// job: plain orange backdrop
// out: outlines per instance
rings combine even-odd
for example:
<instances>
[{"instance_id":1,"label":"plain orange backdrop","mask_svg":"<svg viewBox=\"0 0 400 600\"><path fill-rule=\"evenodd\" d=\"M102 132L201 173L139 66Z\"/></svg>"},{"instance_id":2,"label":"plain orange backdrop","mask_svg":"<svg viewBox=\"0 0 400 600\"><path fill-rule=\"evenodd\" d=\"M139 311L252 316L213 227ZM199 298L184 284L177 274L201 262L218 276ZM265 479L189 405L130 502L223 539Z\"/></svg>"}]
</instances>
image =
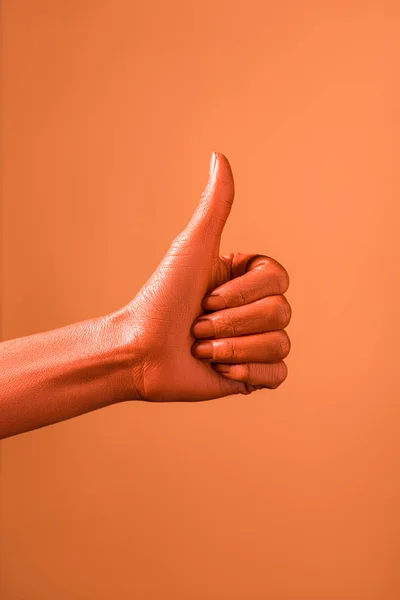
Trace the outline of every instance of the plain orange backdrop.
<instances>
[{"instance_id":1,"label":"plain orange backdrop","mask_svg":"<svg viewBox=\"0 0 400 600\"><path fill-rule=\"evenodd\" d=\"M236 181L236 197L220 251L258 252L278 259L290 273L291 283L287 297L293 309L288 379L276 390L194 404L127 403L2 441L0 471L0 596L2 600L339 600L398 600L400 596L400 392L398 359L400 270L399 217L400 4L395 0L264 1L158 0L4 0L2 4L3 51L2 282L2 338L6 339L50 329L109 312L130 301L155 268L177 233L187 224L206 182L211 151L221 151L230 159Z\"/></svg>"}]
</instances>

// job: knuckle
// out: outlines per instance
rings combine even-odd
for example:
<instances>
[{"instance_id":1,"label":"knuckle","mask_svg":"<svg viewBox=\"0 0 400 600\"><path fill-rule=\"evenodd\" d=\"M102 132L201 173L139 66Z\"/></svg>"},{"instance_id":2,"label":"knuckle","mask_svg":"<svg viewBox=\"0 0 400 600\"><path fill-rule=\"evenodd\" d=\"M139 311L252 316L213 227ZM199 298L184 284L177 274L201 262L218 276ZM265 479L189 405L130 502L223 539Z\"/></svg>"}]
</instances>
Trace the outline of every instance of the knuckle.
<instances>
[{"instance_id":1,"label":"knuckle","mask_svg":"<svg viewBox=\"0 0 400 600\"><path fill-rule=\"evenodd\" d=\"M287 377L288 373L288 369L286 364L282 361L273 365L271 387L275 389L280 386Z\"/></svg>"},{"instance_id":2,"label":"knuckle","mask_svg":"<svg viewBox=\"0 0 400 600\"><path fill-rule=\"evenodd\" d=\"M236 280L237 284L236 283L236 288L237 296L239 301L239 305L244 305L246 304L246 300L242 284L242 281L240 277L239 276Z\"/></svg>"},{"instance_id":3,"label":"knuckle","mask_svg":"<svg viewBox=\"0 0 400 600\"><path fill-rule=\"evenodd\" d=\"M283 294L287 291L290 282L288 273L287 272L281 265L278 272L278 281L281 295L282 294Z\"/></svg>"},{"instance_id":4,"label":"knuckle","mask_svg":"<svg viewBox=\"0 0 400 600\"><path fill-rule=\"evenodd\" d=\"M237 327L235 323L235 320L233 316L232 311L227 310L225 313L226 320L225 323L225 328L229 334L233 337L237 336L238 334Z\"/></svg>"},{"instance_id":5,"label":"knuckle","mask_svg":"<svg viewBox=\"0 0 400 600\"><path fill-rule=\"evenodd\" d=\"M279 353L281 358L285 358L289 353L291 348L291 344L290 339L286 331L283 330L279 332L278 339L278 343L280 352Z\"/></svg>"},{"instance_id":6,"label":"knuckle","mask_svg":"<svg viewBox=\"0 0 400 600\"><path fill-rule=\"evenodd\" d=\"M222 330L220 322L218 318L214 317L210 314L211 315L207 315L207 317L212 323L214 332L212 337L216 339L222 337L221 334Z\"/></svg>"},{"instance_id":7,"label":"knuckle","mask_svg":"<svg viewBox=\"0 0 400 600\"><path fill-rule=\"evenodd\" d=\"M264 263L268 267L271 274L274 278L279 288L279 293L284 294L287 290L290 284L290 280L289 275L286 269L277 260L270 257L263 257L266 259Z\"/></svg>"},{"instance_id":8,"label":"knuckle","mask_svg":"<svg viewBox=\"0 0 400 600\"><path fill-rule=\"evenodd\" d=\"M248 261L246 266L246 270L248 270L252 269L256 267L263 266L270 264L272 259L269 257L265 255L259 254L255 254L251 256L251 257Z\"/></svg>"},{"instance_id":9,"label":"knuckle","mask_svg":"<svg viewBox=\"0 0 400 600\"><path fill-rule=\"evenodd\" d=\"M222 227L225 223L225 219L218 215L214 214L213 213L210 217L210 220L213 225L215 225L217 230L219 230L221 226L222 224Z\"/></svg>"},{"instance_id":10,"label":"knuckle","mask_svg":"<svg viewBox=\"0 0 400 600\"><path fill-rule=\"evenodd\" d=\"M279 290L279 294L283 294L287 291L290 282L288 273L284 267L278 262L275 259L271 264L271 272L274 279Z\"/></svg>"},{"instance_id":11,"label":"knuckle","mask_svg":"<svg viewBox=\"0 0 400 600\"><path fill-rule=\"evenodd\" d=\"M223 353L226 360L234 361L235 357L236 359L236 354L235 345L233 340L227 340L223 345L224 351Z\"/></svg>"},{"instance_id":12,"label":"knuckle","mask_svg":"<svg viewBox=\"0 0 400 600\"><path fill-rule=\"evenodd\" d=\"M278 322L282 328L286 327L289 323L291 319L291 313L292 315L291 307L284 295L278 296L276 308Z\"/></svg>"}]
</instances>

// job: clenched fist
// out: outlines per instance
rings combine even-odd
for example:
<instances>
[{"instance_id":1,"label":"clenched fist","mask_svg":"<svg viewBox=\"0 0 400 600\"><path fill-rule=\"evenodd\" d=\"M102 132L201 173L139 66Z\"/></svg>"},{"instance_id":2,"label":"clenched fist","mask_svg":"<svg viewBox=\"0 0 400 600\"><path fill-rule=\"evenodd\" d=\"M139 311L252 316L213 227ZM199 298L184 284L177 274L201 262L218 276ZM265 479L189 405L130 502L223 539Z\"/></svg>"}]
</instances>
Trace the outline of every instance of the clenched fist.
<instances>
[{"instance_id":1,"label":"clenched fist","mask_svg":"<svg viewBox=\"0 0 400 600\"><path fill-rule=\"evenodd\" d=\"M258 254L231 253L224 256L219 256L220 238L234 199L234 183L229 161L220 153L213 153L208 183L188 226L177 236L157 269L132 301L123 309L135 331L133 377L136 395L145 401L195 401L212 399L232 394L247 394L262 387L275 388L287 377L287 368L283 360L290 351L290 340L284 329L291 319L291 308L284 295L289 285L289 278L285 269L274 259Z\"/></svg>"}]
</instances>

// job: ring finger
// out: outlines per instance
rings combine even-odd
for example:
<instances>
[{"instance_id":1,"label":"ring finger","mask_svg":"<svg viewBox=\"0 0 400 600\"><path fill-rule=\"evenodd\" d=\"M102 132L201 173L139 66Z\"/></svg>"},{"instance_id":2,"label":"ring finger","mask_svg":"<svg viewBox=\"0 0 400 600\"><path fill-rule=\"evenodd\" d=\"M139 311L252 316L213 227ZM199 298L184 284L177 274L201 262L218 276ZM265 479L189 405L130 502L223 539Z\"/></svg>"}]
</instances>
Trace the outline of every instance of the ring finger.
<instances>
[{"instance_id":1,"label":"ring finger","mask_svg":"<svg viewBox=\"0 0 400 600\"><path fill-rule=\"evenodd\" d=\"M213 362L241 363L242 362L261 362L272 363L280 361L287 356L290 350L290 342L289 337L284 330L280 330L251 335L202 341L195 343L192 347L192 351L195 357L201 359L207 359Z\"/></svg>"}]
</instances>

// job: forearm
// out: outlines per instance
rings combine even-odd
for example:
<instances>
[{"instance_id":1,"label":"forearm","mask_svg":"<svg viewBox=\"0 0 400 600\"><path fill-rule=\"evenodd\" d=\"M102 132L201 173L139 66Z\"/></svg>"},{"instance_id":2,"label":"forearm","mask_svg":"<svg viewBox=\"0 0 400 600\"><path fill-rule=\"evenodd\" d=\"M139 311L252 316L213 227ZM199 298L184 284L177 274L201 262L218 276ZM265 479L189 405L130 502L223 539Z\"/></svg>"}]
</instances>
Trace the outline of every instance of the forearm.
<instances>
[{"instance_id":1,"label":"forearm","mask_svg":"<svg viewBox=\"0 0 400 600\"><path fill-rule=\"evenodd\" d=\"M121 313L114 313L108 316L89 320L58 329L0 343L0 438L6 437L60 421L121 401L135 398L133 383L133 341Z\"/></svg>"}]
</instances>

